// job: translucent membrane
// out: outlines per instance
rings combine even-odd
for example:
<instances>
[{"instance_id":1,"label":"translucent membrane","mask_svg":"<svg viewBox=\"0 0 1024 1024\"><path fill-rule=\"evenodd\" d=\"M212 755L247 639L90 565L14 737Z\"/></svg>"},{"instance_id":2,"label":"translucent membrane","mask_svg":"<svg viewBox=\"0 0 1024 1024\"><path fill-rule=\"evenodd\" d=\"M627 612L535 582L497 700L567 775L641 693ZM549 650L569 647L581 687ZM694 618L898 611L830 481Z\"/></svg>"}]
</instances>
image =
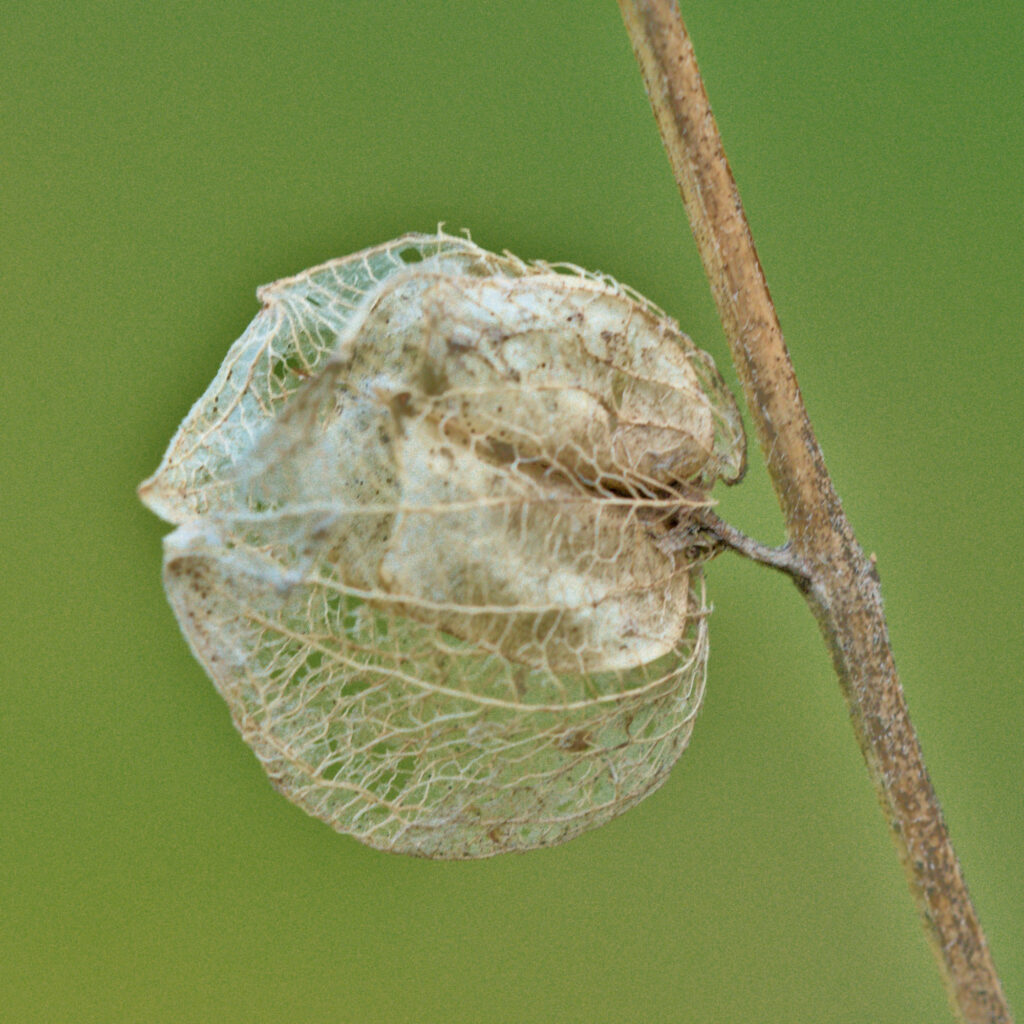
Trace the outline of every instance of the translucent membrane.
<instances>
[{"instance_id":1,"label":"translucent membrane","mask_svg":"<svg viewBox=\"0 0 1024 1024\"><path fill-rule=\"evenodd\" d=\"M139 490L147 506L178 527L165 541L164 582L183 631L275 785L308 812L378 848L434 857L476 857L558 843L623 812L659 784L687 743L703 693L708 645L700 557L684 540L715 479L735 480L743 471L744 443L739 414L711 361L657 309L608 278L485 252L467 239L413 234L259 289L263 310L229 352L214 382L185 419L157 472Z\"/></svg>"}]
</instances>

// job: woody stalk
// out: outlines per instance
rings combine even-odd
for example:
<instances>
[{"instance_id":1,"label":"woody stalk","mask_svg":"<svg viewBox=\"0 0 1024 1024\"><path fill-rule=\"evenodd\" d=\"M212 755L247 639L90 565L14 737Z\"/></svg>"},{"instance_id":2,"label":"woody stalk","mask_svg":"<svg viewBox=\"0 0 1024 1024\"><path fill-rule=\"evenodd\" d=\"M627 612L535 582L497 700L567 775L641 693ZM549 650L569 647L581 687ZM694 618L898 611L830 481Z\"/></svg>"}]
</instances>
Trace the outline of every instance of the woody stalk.
<instances>
[{"instance_id":1,"label":"woody stalk","mask_svg":"<svg viewBox=\"0 0 1024 1024\"><path fill-rule=\"evenodd\" d=\"M958 1019L972 1024L1013 1020L921 754L893 659L875 566L858 544L830 478L803 403L796 377L685 27L675 0L618 0L709 281L785 523L787 542L775 555L735 537L734 547L791 575L815 616L828 645L859 743Z\"/></svg>"}]
</instances>

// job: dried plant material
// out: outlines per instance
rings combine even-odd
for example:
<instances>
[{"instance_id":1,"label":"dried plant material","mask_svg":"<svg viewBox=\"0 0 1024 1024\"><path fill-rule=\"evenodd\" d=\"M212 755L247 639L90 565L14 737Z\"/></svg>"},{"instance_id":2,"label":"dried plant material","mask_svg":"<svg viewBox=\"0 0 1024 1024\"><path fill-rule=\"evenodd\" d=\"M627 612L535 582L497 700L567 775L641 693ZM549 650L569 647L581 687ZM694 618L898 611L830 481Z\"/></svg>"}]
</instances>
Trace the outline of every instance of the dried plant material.
<instances>
[{"instance_id":1,"label":"dried plant material","mask_svg":"<svg viewBox=\"0 0 1024 1024\"><path fill-rule=\"evenodd\" d=\"M310 813L375 847L433 857L476 857L555 844L620 813L658 786L687 743L703 693L708 645L699 552L686 540L716 478L736 479L743 470L744 442L738 412L712 364L660 311L614 282L573 268L525 263L441 234L408 236L259 289L263 306L175 437L157 473L139 489L145 503L179 528L165 540L164 583L185 635L230 707L235 723L280 790Z\"/></svg>"}]
</instances>

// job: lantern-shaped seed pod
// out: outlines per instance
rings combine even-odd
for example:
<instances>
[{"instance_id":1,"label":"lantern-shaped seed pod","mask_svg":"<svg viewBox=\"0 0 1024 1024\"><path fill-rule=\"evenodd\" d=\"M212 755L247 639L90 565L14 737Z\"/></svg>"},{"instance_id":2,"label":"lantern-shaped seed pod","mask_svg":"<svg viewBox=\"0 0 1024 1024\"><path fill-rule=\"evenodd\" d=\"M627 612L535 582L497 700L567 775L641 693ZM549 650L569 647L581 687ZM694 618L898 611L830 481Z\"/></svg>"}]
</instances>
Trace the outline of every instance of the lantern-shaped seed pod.
<instances>
[{"instance_id":1,"label":"lantern-shaped seed pod","mask_svg":"<svg viewBox=\"0 0 1024 1024\"><path fill-rule=\"evenodd\" d=\"M275 785L311 814L377 848L436 857L477 857L561 842L622 812L658 786L688 741L704 688L707 648L699 553L684 541L716 478L732 481L743 473L744 441L738 411L709 358L652 305L607 278L485 252L467 239L411 235L259 289L263 309L228 354L215 380L184 421L157 472L139 491L147 506L178 527L165 541L164 583L183 631Z\"/></svg>"}]
</instances>

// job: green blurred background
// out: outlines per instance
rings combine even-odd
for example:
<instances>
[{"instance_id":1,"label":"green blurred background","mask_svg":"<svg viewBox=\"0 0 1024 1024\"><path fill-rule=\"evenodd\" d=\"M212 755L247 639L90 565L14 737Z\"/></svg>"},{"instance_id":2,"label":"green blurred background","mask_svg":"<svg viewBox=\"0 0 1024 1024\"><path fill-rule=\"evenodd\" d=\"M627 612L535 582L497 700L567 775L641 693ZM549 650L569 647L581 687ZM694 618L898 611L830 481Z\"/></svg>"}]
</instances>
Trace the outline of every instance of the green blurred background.
<instances>
[{"instance_id":1,"label":"green blurred background","mask_svg":"<svg viewBox=\"0 0 1024 1024\"><path fill-rule=\"evenodd\" d=\"M482 246L606 270L661 303L736 381L614 0L460 0L180 3L7 4L0 43L3 396L3 709L0 715L0 1014L5 1022L944 1021L947 1007L813 620L787 580L731 557L711 567L712 661L706 704L690 747L666 786L629 814L560 848L477 863L432 863L378 854L306 817L272 790L180 636L160 586L160 524L133 493L255 309L255 286L412 229L469 228ZM877 553L894 642L914 719L1011 1001L1024 1007L1024 789L1021 746L1021 332L1024 13L1019 2L683 2L685 12L820 441L863 546ZM765 541L780 540L780 520L756 451L747 484L721 496L725 515Z\"/></svg>"}]
</instances>

